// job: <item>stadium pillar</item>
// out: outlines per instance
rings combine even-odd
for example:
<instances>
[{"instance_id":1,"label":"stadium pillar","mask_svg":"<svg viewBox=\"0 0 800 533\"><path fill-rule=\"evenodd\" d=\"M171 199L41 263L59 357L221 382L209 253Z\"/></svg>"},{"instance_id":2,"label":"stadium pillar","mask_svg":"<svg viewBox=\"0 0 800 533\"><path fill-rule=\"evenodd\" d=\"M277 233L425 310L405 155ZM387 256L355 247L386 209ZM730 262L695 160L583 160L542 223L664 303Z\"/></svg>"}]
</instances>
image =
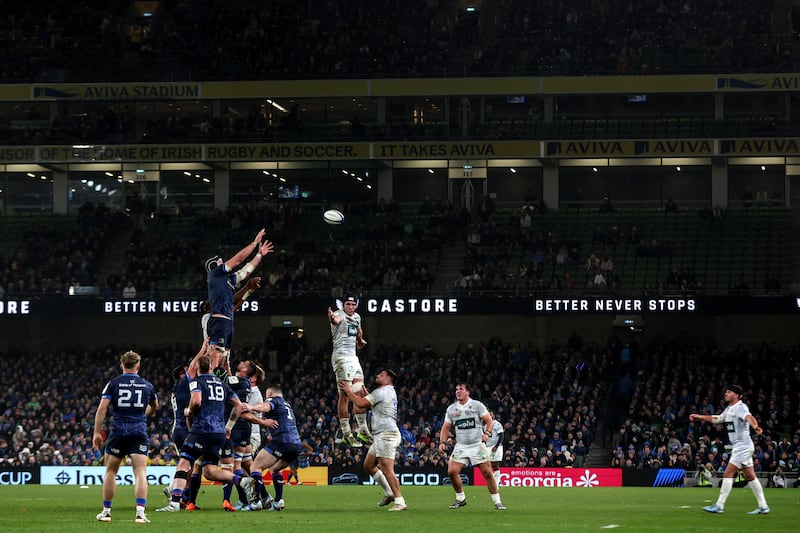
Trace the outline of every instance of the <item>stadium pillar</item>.
<instances>
[{"instance_id":1,"label":"stadium pillar","mask_svg":"<svg viewBox=\"0 0 800 533\"><path fill-rule=\"evenodd\" d=\"M544 166L543 170L542 199L548 208L557 210L559 205L559 167L555 166Z\"/></svg>"},{"instance_id":2,"label":"stadium pillar","mask_svg":"<svg viewBox=\"0 0 800 533\"><path fill-rule=\"evenodd\" d=\"M214 207L223 211L228 207L229 201L230 179L230 174L228 169L216 169L214 176Z\"/></svg>"},{"instance_id":3,"label":"stadium pillar","mask_svg":"<svg viewBox=\"0 0 800 533\"><path fill-rule=\"evenodd\" d=\"M382 125L386 124L386 97L379 97L376 102L376 122L378 125Z\"/></svg>"},{"instance_id":4,"label":"stadium pillar","mask_svg":"<svg viewBox=\"0 0 800 533\"><path fill-rule=\"evenodd\" d=\"M719 120L724 118L724 95L720 93L716 93L714 96L714 119Z\"/></svg>"},{"instance_id":5,"label":"stadium pillar","mask_svg":"<svg viewBox=\"0 0 800 533\"><path fill-rule=\"evenodd\" d=\"M377 197L379 200L383 200L388 203L393 199L393 168L388 166L382 166L378 168L377 193Z\"/></svg>"},{"instance_id":6,"label":"stadium pillar","mask_svg":"<svg viewBox=\"0 0 800 533\"><path fill-rule=\"evenodd\" d=\"M544 122L549 123L553 122L555 105L554 104L554 98L551 94L544 97L543 104L543 114Z\"/></svg>"},{"instance_id":7,"label":"stadium pillar","mask_svg":"<svg viewBox=\"0 0 800 533\"><path fill-rule=\"evenodd\" d=\"M712 206L720 205L723 209L728 207L728 169L727 160L720 158L712 162L711 169L712 170L711 177L712 182L711 187L711 202Z\"/></svg>"},{"instance_id":8,"label":"stadium pillar","mask_svg":"<svg viewBox=\"0 0 800 533\"><path fill-rule=\"evenodd\" d=\"M56 170L53 174L53 214L66 214L68 209L67 200L67 172L62 170Z\"/></svg>"}]
</instances>

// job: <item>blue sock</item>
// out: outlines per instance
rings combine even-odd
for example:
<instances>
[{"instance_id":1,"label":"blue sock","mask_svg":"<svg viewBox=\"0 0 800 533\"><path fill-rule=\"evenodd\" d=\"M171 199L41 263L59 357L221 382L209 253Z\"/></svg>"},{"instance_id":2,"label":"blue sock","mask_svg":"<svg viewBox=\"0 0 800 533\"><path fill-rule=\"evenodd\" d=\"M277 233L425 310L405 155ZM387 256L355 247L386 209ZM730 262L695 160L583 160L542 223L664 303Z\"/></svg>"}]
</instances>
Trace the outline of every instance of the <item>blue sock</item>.
<instances>
[{"instance_id":1,"label":"blue sock","mask_svg":"<svg viewBox=\"0 0 800 533\"><path fill-rule=\"evenodd\" d=\"M109 501L103 500L103 507L104 509L108 509L110 513L112 506L112 501Z\"/></svg>"},{"instance_id":2,"label":"blue sock","mask_svg":"<svg viewBox=\"0 0 800 533\"><path fill-rule=\"evenodd\" d=\"M281 471L272 474L273 483L275 490L275 500L281 500L282 498L283 491L284 485L284 479Z\"/></svg>"},{"instance_id":3,"label":"blue sock","mask_svg":"<svg viewBox=\"0 0 800 533\"><path fill-rule=\"evenodd\" d=\"M246 493L242 487L237 482L235 486L237 490L239 501L244 502L242 503L247 503L247 497ZM244 470L238 469L233 472L240 479L245 476Z\"/></svg>"},{"instance_id":4,"label":"blue sock","mask_svg":"<svg viewBox=\"0 0 800 533\"><path fill-rule=\"evenodd\" d=\"M253 478L256 485L256 489L260 497L263 499L267 497L267 493L266 488L263 481L262 473L258 471L253 471L255 472L251 472L251 477Z\"/></svg>"},{"instance_id":5,"label":"blue sock","mask_svg":"<svg viewBox=\"0 0 800 533\"><path fill-rule=\"evenodd\" d=\"M202 482L202 477L200 473L196 474L191 474L190 487L190 497L189 501L195 504Z\"/></svg>"},{"instance_id":6,"label":"blue sock","mask_svg":"<svg viewBox=\"0 0 800 533\"><path fill-rule=\"evenodd\" d=\"M146 499L144 498L135 498L135 504L138 506L146 507Z\"/></svg>"}]
</instances>

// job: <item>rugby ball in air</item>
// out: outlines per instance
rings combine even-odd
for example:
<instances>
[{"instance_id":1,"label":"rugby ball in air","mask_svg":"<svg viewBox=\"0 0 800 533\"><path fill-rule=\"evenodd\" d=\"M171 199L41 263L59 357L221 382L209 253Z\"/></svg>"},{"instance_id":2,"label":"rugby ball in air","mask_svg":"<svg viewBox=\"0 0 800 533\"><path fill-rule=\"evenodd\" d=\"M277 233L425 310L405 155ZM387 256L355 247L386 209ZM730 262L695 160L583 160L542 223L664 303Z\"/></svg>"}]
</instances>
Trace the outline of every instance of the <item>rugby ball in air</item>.
<instances>
[{"instance_id":1,"label":"rugby ball in air","mask_svg":"<svg viewBox=\"0 0 800 533\"><path fill-rule=\"evenodd\" d=\"M334 225L338 225L343 223L345 217L340 211L333 209L324 212L323 217L324 221L329 224Z\"/></svg>"}]
</instances>

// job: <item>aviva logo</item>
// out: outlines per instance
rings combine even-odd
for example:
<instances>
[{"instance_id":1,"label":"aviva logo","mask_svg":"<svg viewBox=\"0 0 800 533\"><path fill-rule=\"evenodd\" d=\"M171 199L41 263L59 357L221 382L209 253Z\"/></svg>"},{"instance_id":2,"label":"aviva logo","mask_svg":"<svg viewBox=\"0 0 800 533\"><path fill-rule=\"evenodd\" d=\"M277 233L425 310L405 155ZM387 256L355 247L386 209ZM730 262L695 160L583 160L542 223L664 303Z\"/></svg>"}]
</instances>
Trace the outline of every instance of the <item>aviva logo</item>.
<instances>
[{"instance_id":1,"label":"aviva logo","mask_svg":"<svg viewBox=\"0 0 800 533\"><path fill-rule=\"evenodd\" d=\"M721 77L717 79L717 89L731 88L736 89L758 89L767 87L768 83L767 80L761 79L751 79L729 78Z\"/></svg>"},{"instance_id":2,"label":"aviva logo","mask_svg":"<svg viewBox=\"0 0 800 533\"><path fill-rule=\"evenodd\" d=\"M32 97L35 99L60 98L74 98L80 96L80 91L76 89L71 89L69 90L52 87L33 87L33 93Z\"/></svg>"}]
</instances>

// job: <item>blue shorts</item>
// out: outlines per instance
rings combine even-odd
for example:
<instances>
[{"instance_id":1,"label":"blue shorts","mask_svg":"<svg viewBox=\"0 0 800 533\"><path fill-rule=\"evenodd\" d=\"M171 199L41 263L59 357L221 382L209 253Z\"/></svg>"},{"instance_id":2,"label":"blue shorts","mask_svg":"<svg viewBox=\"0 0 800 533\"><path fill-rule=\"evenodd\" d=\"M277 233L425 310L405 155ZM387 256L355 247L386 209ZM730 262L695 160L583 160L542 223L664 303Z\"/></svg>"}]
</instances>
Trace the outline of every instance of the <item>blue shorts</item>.
<instances>
[{"instance_id":1,"label":"blue shorts","mask_svg":"<svg viewBox=\"0 0 800 533\"><path fill-rule=\"evenodd\" d=\"M181 450L188 434L188 430L186 428L176 427L172 433L172 441L175 448L179 451Z\"/></svg>"},{"instance_id":2,"label":"blue shorts","mask_svg":"<svg viewBox=\"0 0 800 533\"><path fill-rule=\"evenodd\" d=\"M180 456L186 459L192 464L197 460L202 458L202 465L213 464L217 464L219 460L226 442L225 433L216 433L198 434L190 431L181 450Z\"/></svg>"},{"instance_id":3,"label":"blue shorts","mask_svg":"<svg viewBox=\"0 0 800 533\"><path fill-rule=\"evenodd\" d=\"M228 349L232 348L233 332L233 320L211 316L208 322L207 329L210 344L219 346L223 346Z\"/></svg>"},{"instance_id":4,"label":"blue shorts","mask_svg":"<svg viewBox=\"0 0 800 533\"><path fill-rule=\"evenodd\" d=\"M222 459L233 458L233 444L230 439L226 439L225 443L221 451L220 456Z\"/></svg>"},{"instance_id":5,"label":"blue shorts","mask_svg":"<svg viewBox=\"0 0 800 533\"><path fill-rule=\"evenodd\" d=\"M235 447L245 447L250 444L252 428L251 424L246 422L241 424L237 423L231 431L231 436L230 440L234 448Z\"/></svg>"},{"instance_id":6,"label":"blue shorts","mask_svg":"<svg viewBox=\"0 0 800 533\"><path fill-rule=\"evenodd\" d=\"M301 444L278 443L273 442L264 446L262 449L279 459L283 460L288 464L290 464L296 460L300 454L302 448Z\"/></svg>"},{"instance_id":7,"label":"blue shorts","mask_svg":"<svg viewBox=\"0 0 800 533\"><path fill-rule=\"evenodd\" d=\"M112 432L109 436L105 448L105 453L120 458L122 458L128 455L137 454L148 455L149 447L147 436L142 434L128 435L116 435Z\"/></svg>"}]
</instances>

